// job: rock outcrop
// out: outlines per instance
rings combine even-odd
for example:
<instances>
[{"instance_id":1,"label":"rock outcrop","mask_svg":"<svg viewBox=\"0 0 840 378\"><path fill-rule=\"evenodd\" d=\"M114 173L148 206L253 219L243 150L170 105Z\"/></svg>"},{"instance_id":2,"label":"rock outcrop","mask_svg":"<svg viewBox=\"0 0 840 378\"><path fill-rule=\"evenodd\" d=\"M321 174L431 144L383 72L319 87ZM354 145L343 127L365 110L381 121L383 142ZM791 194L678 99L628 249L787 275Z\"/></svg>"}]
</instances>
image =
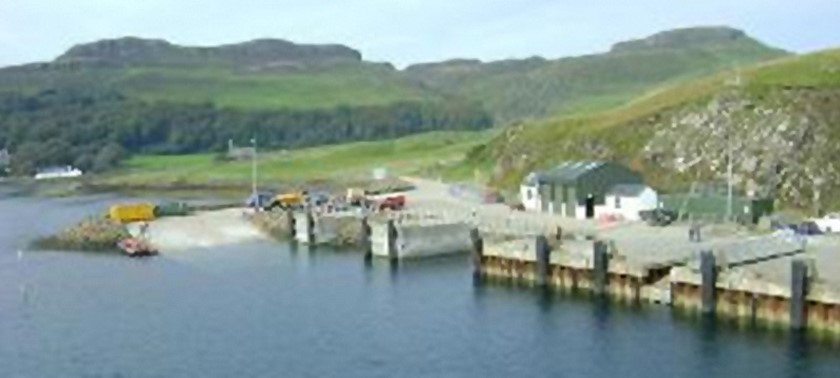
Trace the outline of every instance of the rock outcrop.
<instances>
[{"instance_id":1,"label":"rock outcrop","mask_svg":"<svg viewBox=\"0 0 840 378\"><path fill-rule=\"evenodd\" d=\"M70 64L127 65L184 66L188 65L203 66L208 64L215 65L231 66L243 69L256 70L334 66L339 64L358 63L362 61L361 53L343 45L311 45L299 44L279 39L259 39L243 43L209 47L191 47L179 46L160 39L146 39L131 37L105 40L74 46L53 62L57 64Z\"/></svg>"}]
</instances>

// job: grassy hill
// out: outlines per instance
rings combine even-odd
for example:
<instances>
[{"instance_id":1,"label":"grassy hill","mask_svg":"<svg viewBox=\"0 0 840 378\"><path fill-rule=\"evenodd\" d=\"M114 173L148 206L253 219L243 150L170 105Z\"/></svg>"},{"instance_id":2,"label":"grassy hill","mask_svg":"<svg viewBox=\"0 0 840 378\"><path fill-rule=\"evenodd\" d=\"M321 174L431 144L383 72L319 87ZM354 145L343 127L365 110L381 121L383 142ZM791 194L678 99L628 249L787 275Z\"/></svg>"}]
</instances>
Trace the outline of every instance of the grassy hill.
<instances>
[{"instance_id":1,"label":"grassy hill","mask_svg":"<svg viewBox=\"0 0 840 378\"><path fill-rule=\"evenodd\" d=\"M786 205L817 211L840 206L840 165L840 155L835 147L840 139L840 50L830 50L802 56L789 57L654 90L622 106L591 114L543 120L509 127L489 143L475 148L453 174L479 169L487 172L497 186L514 187L527 172L570 159L600 159L621 161L645 173L648 180L661 189L685 189L691 181L721 179L730 143L733 153L737 189L741 191L754 190L778 198ZM732 141L726 143L727 132Z\"/></svg>"},{"instance_id":2,"label":"grassy hill","mask_svg":"<svg viewBox=\"0 0 840 378\"><path fill-rule=\"evenodd\" d=\"M259 161L260 182L271 184L316 180L350 181L370 177L373 168L386 167L391 174L404 175L430 174L463 159L465 153L478 144L485 142L493 135L492 131L477 132L433 132L384 141L358 142L285 151L277 151L261 154ZM251 161L222 162L213 153L171 156L135 156L126 161L122 168L104 177L101 183L120 186L132 186L180 184L220 184L249 186L251 178Z\"/></svg>"},{"instance_id":3,"label":"grassy hill","mask_svg":"<svg viewBox=\"0 0 840 378\"><path fill-rule=\"evenodd\" d=\"M325 46L298 45L278 40L262 40L211 48L180 47L163 41L123 38L76 46L52 62L13 67L0 70L0 91L35 93L44 89L94 87L115 91L140 100L153 101L162 100L189 104L211 103L218 106L256 109L296 108L301 109L378 105L412 101L439 100L439 96L412 83L389 65L362 61L360 53L343 46Z\"/></svg>"},{"instance_id":4,"label":"grassy hill","mask_svg":"<svg viewBox=\"0 0 840 378\"><path fill-rule=\"evenodd\" d=\"M443 92L478 100L501 122L527 118L539 118L552 115L594 112L619 105L655 87L701 76L738 65L744 65L784 56L785 52L765 45L734 29L713 27L675 30L659 33L644 39L617 43L608 53L552 60L536 58L485 63L474 60L460 60L411 66L405 72L419 82Z\"/></svg>"},{"instance_id":5,"label":"grassy hill","mask_svg":"<svg viewBox=\"0 0 840 378\"><path fill-rule=\"evenodd\" d=\"M242 145L255 136L268 148L296 148L335 143L394 138L432 131L481 130L522 118L539 119L559 114L581 116L619 105L655 87L681 81L739 63L755 62L786 55L783 51L770 48L736 30L724 28L697 28L665 32L640 40L617 43L609 53L554 60L538 58L487 63L466 60L414 66L400 72L388 64L364 61L360 52L342 45L302 45L273 38L213 47L178 46L165 41L134 38L106 40L75 46L52 61L0 69L0 148L8 148L14 156L13 173L27 175L39 166L72 164L88 171L106 171L130 154L188 154L223 150L231 139Z\"/></svg>"}]
</instances>

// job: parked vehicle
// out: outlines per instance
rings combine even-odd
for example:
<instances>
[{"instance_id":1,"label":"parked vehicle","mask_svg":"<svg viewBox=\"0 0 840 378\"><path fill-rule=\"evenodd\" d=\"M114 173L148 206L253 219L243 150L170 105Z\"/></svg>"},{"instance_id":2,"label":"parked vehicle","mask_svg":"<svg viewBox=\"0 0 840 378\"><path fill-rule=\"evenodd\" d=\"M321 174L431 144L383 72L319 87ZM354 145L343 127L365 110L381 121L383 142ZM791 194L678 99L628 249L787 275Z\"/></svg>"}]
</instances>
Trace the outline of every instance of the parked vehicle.
<instances>
[{"instance_id":1,"label":"parked vehicle","mask_svg":"<svg viewBox=\"0 0 840 378\"><path fill-rule=\"evenodd\" d=\"M639 212L640 218L644 221L651 226L666 226L672 223L677 220L678 216L676 212L669 210L658 208L660 209L644 210Z\"/></svg>"},{"instance_id":2,"label":"parked vehicle","mask_svg":"<svg viewBox=\"0 0 840 378\"><path fill-rule=\"evenodd\" d=\"M520 203L517 203L513 204L509 204L509 208L514 211L525 211L525 209L524 204Z\"/></svg>"},{"instance_id":3,"label":"parked vehicle","mask_svg":"<svg viewBox=\"0 0 840 378\"><path fill-rule=\"evenodd\" d=\"M833 233L840 232L840 213L831 213L821 218L815 219L810 220L815 223L821 232L826 233Z\"/></svg>"},{"instance_id":4,"label":"parked vehicle","mask_svg":"<svg viewBox=\"0 0 840 378\"><path fill-rule=\"evenodd\" d=\"M127 223L145 221L150 221L155 219L155 206L150 203L134 203L132 204L120 204L111 206L109 210L109 215L110 219L123 223Z\"/></svg>"},{"instance_id":5,"label":"parked vehicle","mask_svg":"<svg viewBox=\"0 0 840 378\"><path fill-rule=\"evenodd\" d=\"M308 195L305 201L311 206L321 206L327 204L330 200L330 195L324 192L316 192Z\"/></svg>"},{"instance_id":6,"label":"parked vehicle","mask_svg":"<svg viewBox=\"0 0 840 378\"><path fill-rule=\"evenodd\" d=\"M273 200L273 196L271 193L261 192L260 193L252 194L249 196L245 203L247 207L254 208L265 208L269 206Z\"/></svg>"},{"instance_id":7,"label":"parked vehicle","mask_svg":"<svg viewBox=\"0 0 840 378\"><path fill-rule=\"evenodd\" d=\"M782 231L791 232L798 235L818 235L823 234L823 232L815 221L807 221L800 223L785 223L774 219L771 223L771 229L775 231Z\"/></svg>"},{"instance_id":8,"label":"parked vehicle","mask_svg":"<svg viewBox=\"0 0 840 378\"><path fill-rule=\"evenodd\" d=\"M378 210L382 211L383 210L394 210L394 211L403 209L405 206L406 198L403 194L398 196L394 196L388 197L383 200L379 203Z\"/></svg>"},{"instance_id":9,"label":"parked vehicle","mask_svg":"<svg viewBox=\"0 0 840 378\"><path fill-rule=\"evenodd\" d=\"M358 188L348 188L346 196L346 202L352 206L361 206L364 204L366 197L366 193L364 189Z\"/></svg>"},{"instance_id":10,"label":"parked vehicle","mask_svg":"<svg viewBox=\"0 0 840 378\"><path fill-rule=\"evenodd\" d=\"M269 210L278 209L292 209L302 207L304 202L305 194L303 193L294 192L292 193L286 193L280 194L276 196L270 201L266 207Z\"/></svg>"}]
</instances>

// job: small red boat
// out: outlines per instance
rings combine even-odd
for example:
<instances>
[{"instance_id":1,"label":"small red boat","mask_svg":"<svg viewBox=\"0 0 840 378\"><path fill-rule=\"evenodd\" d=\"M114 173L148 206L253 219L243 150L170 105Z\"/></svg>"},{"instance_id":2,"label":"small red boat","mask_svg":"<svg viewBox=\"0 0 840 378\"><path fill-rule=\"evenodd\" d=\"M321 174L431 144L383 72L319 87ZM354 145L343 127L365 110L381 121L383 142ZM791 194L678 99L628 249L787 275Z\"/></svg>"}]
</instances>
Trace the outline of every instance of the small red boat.
<instances>
[{"instance_id":1,"label":"small red boat","mask_svg":"<svg viewBox=\"0 0 840 378\"><path fill-rule=\"evenodd\" d=\"M133 238L126 238L117 243L117 245L124 253L130 257L138 257L151 256L155 255L159 252L149 244L141 239Z\"/></svg>"}]
</instances>

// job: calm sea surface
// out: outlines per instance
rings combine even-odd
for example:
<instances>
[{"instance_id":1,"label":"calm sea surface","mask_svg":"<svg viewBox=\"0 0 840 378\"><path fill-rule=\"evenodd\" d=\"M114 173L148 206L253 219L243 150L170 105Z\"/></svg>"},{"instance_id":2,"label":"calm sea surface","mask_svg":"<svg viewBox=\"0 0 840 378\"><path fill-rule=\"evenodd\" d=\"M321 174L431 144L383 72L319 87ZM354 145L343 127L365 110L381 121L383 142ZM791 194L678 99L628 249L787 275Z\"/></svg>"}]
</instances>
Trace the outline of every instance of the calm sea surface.
<instances>
[{"instance_id":1,"label":"calm sea surface","mask_svg":"<svg viewBox=\"0 0 840 378\"><path fill-rule=\"evenodd\" d=\"M665 307L636 308L511 287L473 285L466 257L415 262L394 269L385 264L365 265L360 254L350 252L294 250L284 245L261 243L209 250L198 250L142 260L77 253L22 252L32 237L58 229L106 206L114 197L58 199L13 198L0 193L0 377L587 377L840 377L840 345L704 323L675 316Z\"/></svg>"}]
</instances>

